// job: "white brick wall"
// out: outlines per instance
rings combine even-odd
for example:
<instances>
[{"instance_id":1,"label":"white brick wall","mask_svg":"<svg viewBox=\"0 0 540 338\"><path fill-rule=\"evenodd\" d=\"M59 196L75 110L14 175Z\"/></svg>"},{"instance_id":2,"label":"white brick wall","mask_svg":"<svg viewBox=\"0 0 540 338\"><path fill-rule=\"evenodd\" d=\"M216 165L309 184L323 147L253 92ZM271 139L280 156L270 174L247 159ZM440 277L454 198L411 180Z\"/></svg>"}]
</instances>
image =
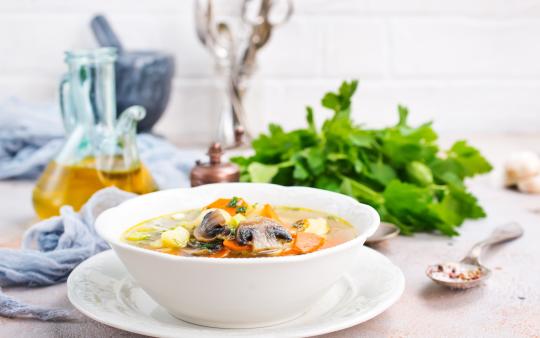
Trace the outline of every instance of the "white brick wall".
<instances>
[{"instance_id":1,"label":"white brick wall","mask_svg":"<svg viewBox=\"0 0 540 338\"><path fill-rule=\"evenodd\" d=\"M303 125L305 104L316 106L325 91L336 87L342 79L359 78L361 84L355 103L355 116L358 121L375 127L394 122L397 102L410 106L413 121L434 120L437 129L445 133L478 132L540 132L540 0L295 0L296 12L289 24L276 30L269 45L261 51L259 72L254 79L247 100L251 124L258 131L272 120L291 128ZM213 62L194 36L192 0L17 0L0 0L0 98L15 95L27 100L40 101L55 100L57 81L64 69L62 52L67 49L96 46L87 24L93 13L102 12L108 16L127 48L152 48L165 50L176 54L177 70L173 96L167 113L156 129L174 138L205 142L212 138L219 109L219 86L213 77ZM239 0L217 0L221 12L232 21ZM318 108L318 119L328 114Z\"/></svg>"}]
</instances>

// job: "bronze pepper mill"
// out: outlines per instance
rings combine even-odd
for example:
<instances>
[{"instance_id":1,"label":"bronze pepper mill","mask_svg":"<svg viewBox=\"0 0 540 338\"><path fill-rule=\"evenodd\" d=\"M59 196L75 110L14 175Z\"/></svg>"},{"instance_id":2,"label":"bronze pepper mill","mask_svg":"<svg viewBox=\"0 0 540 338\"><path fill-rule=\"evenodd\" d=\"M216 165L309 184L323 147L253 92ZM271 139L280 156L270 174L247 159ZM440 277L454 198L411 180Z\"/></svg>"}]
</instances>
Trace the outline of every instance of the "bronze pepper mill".
<instances>
[{"instance_id":1,"label":"bronze pepper mill","mask_svg":"<svg viewBox=\"0 0 540 338\"><path fill-rule=\"evenodd\" d=\"M197 159L195 167L192 170L190 175L191 185L193 187L205 184L227 182L238 182L240 177L239 168L235 164L226 162L224 163L220 160L223 154L223 150L220 143L213 143L209 148L207 154L209 157L209 163L203 163Z\"/></svg>"}]
</instances>

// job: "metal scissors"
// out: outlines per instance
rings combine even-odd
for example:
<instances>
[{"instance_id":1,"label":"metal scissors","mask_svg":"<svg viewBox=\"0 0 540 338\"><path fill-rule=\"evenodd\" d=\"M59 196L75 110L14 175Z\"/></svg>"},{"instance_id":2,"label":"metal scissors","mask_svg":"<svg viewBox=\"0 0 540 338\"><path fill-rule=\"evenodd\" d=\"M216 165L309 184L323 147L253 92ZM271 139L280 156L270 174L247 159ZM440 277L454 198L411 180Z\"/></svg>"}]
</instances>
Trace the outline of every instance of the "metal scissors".
<instances>
[{"instance_id":1,"label":"metal scissors","mask_svg":"<svg viewBox=\"0 0 540 338\"><path fill-rule=\"evenodd\" d=\"M287 22L290 18L293 12L293 4L292 0L245 0L242 5L241 16L243 22L252 26L256 26L264 24L271 26L269 27L279 26Z\"/></svg>"},{"instance_id":2,"label":"metal scissors","mask_svg":"<svg viewBox=\"0 0 540 338\"><path fill-rule=\"evenodd\" d=\"M251 32L248 38L247 45L241 56L240 63L242 66L238 71L240 79L251 76L255 68L255 62L257 51L263 47L269 40L274 27L284 24L289 20L294 10L292 0L245 0L242 5L241 14L242 21L251 27Z\"/></svg>"}]
</instances>

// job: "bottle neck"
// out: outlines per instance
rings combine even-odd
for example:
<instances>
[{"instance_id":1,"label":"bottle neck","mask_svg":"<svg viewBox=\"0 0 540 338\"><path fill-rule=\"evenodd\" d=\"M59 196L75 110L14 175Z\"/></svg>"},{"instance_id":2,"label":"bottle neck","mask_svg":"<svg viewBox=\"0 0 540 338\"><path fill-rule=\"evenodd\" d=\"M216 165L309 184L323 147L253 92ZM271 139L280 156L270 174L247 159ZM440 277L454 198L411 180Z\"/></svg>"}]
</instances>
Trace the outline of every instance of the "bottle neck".
<instances>
[{"instance_id":1,"label":"bottle neck","mask_svg":"<svg viewBox=\"0 0 540 338\"><path fill-rule=\"evenodd\" d=\"M66 63L68 67L68 72L62 82L60 90L62 111L67 125L89 128L99 126L109 129L114 127L116 116L115 77L114 65L116 58L116 48L99 48L97 49L72 51L66 52Z\"/></svg>"},{"instance_id":2,"label":"bottle neck","mask_svg":"<svg viewBox=\"0 0 540 338\"><path fill-rule=\"evenodd\" d=\"M77 125L87 128L91 128L97 126L108 129L114 128L116 118L114 68L113 62L87 63L82 63L75 60L69 64L69 95L68 99Z\"/></svg>"}]
</instances>

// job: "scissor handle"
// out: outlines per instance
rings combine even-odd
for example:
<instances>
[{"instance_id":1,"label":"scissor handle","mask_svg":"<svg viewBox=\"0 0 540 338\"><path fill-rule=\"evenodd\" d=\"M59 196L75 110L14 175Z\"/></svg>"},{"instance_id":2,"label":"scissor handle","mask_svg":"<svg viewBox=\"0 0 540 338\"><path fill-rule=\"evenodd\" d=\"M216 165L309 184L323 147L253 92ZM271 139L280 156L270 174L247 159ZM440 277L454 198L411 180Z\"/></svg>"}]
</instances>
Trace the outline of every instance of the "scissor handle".
<instances>
[{"instance_id":1,"label":"scissor handle","mask_svg":"<svg viewBox=\"0 0 540 338\"><path fill-rule=\"evenodd\" d=\"M242 5L241 14L242 20L249 25L256 26L264 24L268 24L271 26L278 26L287 22L293 14L293 0L258 0L260 4L258 12L254 17L249 14L249 4L256 0L244 0ZM285 3L285 10L283 15L277 17L273 15L279 6L278 3Z\"/></svg>"}]
</instances>

